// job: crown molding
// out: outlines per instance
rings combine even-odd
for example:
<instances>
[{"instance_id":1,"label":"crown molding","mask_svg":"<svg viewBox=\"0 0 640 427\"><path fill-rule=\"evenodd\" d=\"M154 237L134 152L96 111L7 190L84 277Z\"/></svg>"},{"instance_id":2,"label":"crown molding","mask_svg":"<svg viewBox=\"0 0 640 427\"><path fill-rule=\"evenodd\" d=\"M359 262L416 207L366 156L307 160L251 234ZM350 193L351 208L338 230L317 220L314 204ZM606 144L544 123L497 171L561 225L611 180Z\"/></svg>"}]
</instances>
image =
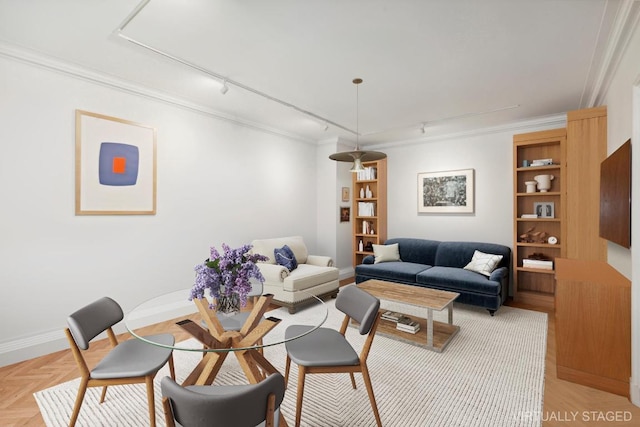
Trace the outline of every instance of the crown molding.
<instances>
[{"instance_id":1,"label":"crown molding","mask_svg":"<svg viewBox=\"0 0 640 427\"><path fill-rule=\"evenodd\" d=\"M591 88L585 87L585 91L590 93L586 102L582 108L587 108L602 105L609 89L611 83L632 36L637 27L640 22L640 0L623 0L618 4L608 0L604 13L611 12L613 8L617 5L616 15L607 44L602 55L602 60L599 68Z\"/></svg>"},{"instance_id":2,"label":"crown molding","mask_svg":"<svg viewBox=\"0 0 640 427\"><path fill-rule=\"evenodd\" d=\"M454 139L469 138L481 136L508 132L517 133L529 132L535 130L559 128L566 126L566 114L561 114L538 117L491 127L482 128L460 132L397 141L379 144L367 145L367 150L373 150L428 143Z\"/></svg>"},{"instance_id":3,"label":"crown molding","mask_svg":"<svg viewBox=\"0 0 640 427\"><path fill-rule=\"evenodd\" d=\"M90 69L74 64L25 48L2 41L0 41L0 56L9 59L50 71L63 74L70 77L106 87L143 98L159 102L217 119L270 134L305 143L315 145L316 141L306 137L233 116L207 107L199 104L190 102L180 98L133 83Z\"/></svg>"}]
</instances>

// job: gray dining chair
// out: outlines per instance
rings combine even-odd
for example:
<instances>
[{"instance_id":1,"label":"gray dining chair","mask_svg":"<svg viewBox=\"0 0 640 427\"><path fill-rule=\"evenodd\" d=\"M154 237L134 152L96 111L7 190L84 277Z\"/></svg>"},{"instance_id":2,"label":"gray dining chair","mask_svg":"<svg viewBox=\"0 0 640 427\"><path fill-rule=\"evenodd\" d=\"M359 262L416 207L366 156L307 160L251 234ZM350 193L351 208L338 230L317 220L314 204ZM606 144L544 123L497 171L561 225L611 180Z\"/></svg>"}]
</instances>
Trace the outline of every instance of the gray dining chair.
<instances>
[{"instance_id":1,"label":"gray dining chair","mask_svg":"<svg viewBox=\"0 0 640 427\"><path fill-rule=\"evenodd\" d=\"M379 321L380 300L354 285L349 285L340 289L335 304L336 308L345 314L340 331L328 328L319 328L301 337L285 343L287 353L285 379L287 385L291 362L295 362L298 366L298 377L295 424L296 427L300 425L303 395L306 375L320 373L349 373L351 379L352 387L356 388L354 373L361 372L378 427L382 426L366 362ZM358 333L367 336L359 356L346 338L346 331L351 319L358 323ZM314 327L305 325L291 325L285 331L285 338L295 338Z\"/></svg>"},{"instance_id":2,"label":"gray dining chair","mask_svg":"<svg viewBox=\"0 0 640 427\"><path fill-rule=\"evenodd\" d=\"M260 383L228 386L207 385L182 387L169 377L164 377L161 381L161 387L163 398L163 405L167 427L175 427L177 422L180 426L187 427L231 426L235 427L278 426L280 406L284 397L285 385L283 376L278 373L271 373Z\"/></svg>"},{"instance_id":3,"label":"gray dining chair","mask_svg":"<svg viewBox=\"0 0 640 427\"><path fill-rule=\"evenodd\" d=\"M71 314L67 320L68 326L65 330L74 358L81 372L81 379L69 427L75 426L87 387L103 387L100 403L104 402L108 386L113 385L144 383L146 387L150 425L155 427L155 412L153 380L157 373L168 361L171 377L175 379L175 373L171 348L158 346L133 338L119 343L112 327L123 319L123 312L119 304L109 297L103 297ZM112 347L108 354L97 363L93 369L89 369L83 353L89 349L91 340L105 331ZM159 334L144 337L165 346L172 346L175 341L172 334Z\"/></svg>"}]
</instances>

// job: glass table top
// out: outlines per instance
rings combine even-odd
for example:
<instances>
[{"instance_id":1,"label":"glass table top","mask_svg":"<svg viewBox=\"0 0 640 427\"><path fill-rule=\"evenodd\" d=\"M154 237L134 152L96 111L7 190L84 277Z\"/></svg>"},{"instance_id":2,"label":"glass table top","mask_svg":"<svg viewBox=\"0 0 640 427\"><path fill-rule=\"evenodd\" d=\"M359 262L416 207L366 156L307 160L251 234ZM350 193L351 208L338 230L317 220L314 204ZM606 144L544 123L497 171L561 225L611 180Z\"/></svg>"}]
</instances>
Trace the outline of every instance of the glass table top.
<instances>
[{"instance_id":1,"label":"glass table top","mask_svg":"<svg viewBox=\"0 0 640 427\"><path fill-rule=\"evenodd\" d=\"M322 300L308 292L309 304L299 309L294 315L289 314L286 308L267 308L258 325L241 333L227 328L221 337L228 338L227 344L220 345L215 333L210 333L195 302L189 300L191 288L185 288L155 297L141 303L132 309L125 317L124 322L127 329L134 337L150 344L182 351L207 352L230 352L268 347L281 344L304 336L323 325L328 315L327 307ZM195 338L168 345L160 339L155 340L152 334L139 332L146 326L174 319L165 331L157 331L153 333L175 333L186 331ZM223 325L235 324L237 330L251 314L249 305L238 313L225 319L225 314L216 314ZM290 324L300 324L310 326L309 330L285 339L284 331ZM261 329L264 336L260 341L245 345L237 345L245 341L241 338L254 332L259 334ZM257 310L260 303L255 304Z\"/></svg>"}]
</instances>

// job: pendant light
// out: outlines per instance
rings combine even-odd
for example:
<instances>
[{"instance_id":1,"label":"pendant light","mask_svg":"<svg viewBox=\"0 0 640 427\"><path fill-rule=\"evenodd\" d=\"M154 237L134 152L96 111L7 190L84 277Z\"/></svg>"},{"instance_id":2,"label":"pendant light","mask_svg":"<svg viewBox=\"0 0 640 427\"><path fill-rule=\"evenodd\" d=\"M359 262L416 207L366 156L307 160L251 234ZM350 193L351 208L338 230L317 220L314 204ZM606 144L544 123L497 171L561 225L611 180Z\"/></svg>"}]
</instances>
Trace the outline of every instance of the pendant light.
<instances>
[{"instance_id":1,"label":"pendant light","mask_svg":"<svg viewBox=\"0 0 640 427\"><path fill-rule=\"evenodd\" d=\"M381 152L373 151L366 151L360 150L359 143L359 100L358 85L364 81L360 78L356 78L352 81L356 86L356 145L354 151L342 152L336 153L329 156L331 160L346 162L353 162L353 165L350 171L355 172L363 171L364 169L362 162L380 160L386 158L386 154Z\"/></svg>"}]
</instances>

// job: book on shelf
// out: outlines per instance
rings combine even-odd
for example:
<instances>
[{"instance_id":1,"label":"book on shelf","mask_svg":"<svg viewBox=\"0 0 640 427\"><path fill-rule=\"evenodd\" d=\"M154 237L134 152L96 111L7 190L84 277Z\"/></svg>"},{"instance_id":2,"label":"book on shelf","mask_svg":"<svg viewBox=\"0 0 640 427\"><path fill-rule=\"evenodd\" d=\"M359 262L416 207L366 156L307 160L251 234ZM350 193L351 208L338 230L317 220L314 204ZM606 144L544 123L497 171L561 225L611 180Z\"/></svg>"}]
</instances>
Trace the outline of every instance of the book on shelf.
<instances>
[{"instance_id":1,"label":"book on shelf","mask_svg":"<svg viewBox=\"0 0 640 427\"><path fill-rule=\"evenodd\" d=\"M377 168L373 167L365 167L364 170L357 172L357 180L361 181L364 180L375 180L377 175Z\"/></svg>"},{"instance_id":2,"label":"book on shelf","mask_svg":"<svg viewBox=\"0 0 640 427\"><path fill-rule=\"evenodd\" d=\"M420 329L419 325L415 328L409 328L405 326L398 326L397 324L396 329L401 331L403 332L407 332L412 334L416 334Z\"/></svg>"},{"instance_id":3,"label":"book on shelf","mask_svg":"<svg viewBox=\"0 0 640 427\"><path fill-rule=\"evenodd\" d=\"M410 317L402 315L398 320L396 327L399 330L412 333L416 333L420 328L419 323L413 320Z\"/></svg>"},{"instance_id":4,"label":"book on shelf","mask_svg":"<svg viewBox=\"0 0 640 427\"><path fill-rule=\"evenodd\" d=\"M375 216L375 203L371 202L358 202L358 216Z\"/></svg>"},{"instance_id":5,"label":"book on shelf","mask_svg":"<svg viewBox=\"0 0 640 427\"><path fill-rule=\"evenodd\" d=\"M381 318L385 320L393 321L394 322L398 322L398 320L404 316L400 313L389 311L385 311L387 312L382 313Z\"/></svg>"},{"instance_id":6,"label":"book on shelf","mask_svg":"<svg viewBox=\"0 0 640 427\"><path fill-rule=\"evenodd\" d=\"M541 260L527 259L523 259L523 267L528 268L532 268L549 270L553 270L553 261L549 260Z\"/></svg>"},{"instance_id":7,"label":"book on shelf","mask_svg":"<svg viewBox=\"0 0 640 427\"><path fill-rule=\"evenodd\" d=\"M523 214L522 213L521 218L538 218L538 215L536 214Z\"/></svg>"}]
</instances>

